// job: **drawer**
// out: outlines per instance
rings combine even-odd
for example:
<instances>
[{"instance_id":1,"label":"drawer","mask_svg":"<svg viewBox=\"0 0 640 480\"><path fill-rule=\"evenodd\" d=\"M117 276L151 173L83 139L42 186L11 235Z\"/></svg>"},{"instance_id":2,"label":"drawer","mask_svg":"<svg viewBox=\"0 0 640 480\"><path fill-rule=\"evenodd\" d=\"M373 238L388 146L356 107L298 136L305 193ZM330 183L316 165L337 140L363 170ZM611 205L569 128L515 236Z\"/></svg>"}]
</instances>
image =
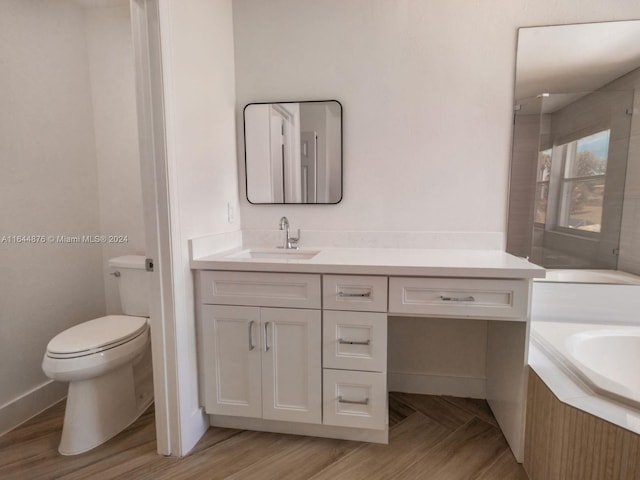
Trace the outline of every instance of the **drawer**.
<instances>
[{"instance_id":1,"label":"drawer","mask_svg":"<svg viewBox=\"0 0 640 480\"><path fill-rule=\"evenodd\" d=\"M414 314L419 315L514 319L526 321L529 284L527 280L437 278L436 278L391 277L389 281L389 314Z\"/></svg>"},{"instance_id":2,"label":"drawer","mask_svg":"<svg viewBox=\"0 0 640 480\"><path fill-rule=\"evenodd\" d=\"M376 429L384 429L386 425L387 411L386 374L382 373L323 369L323 424L337 426Z\"/></svg>"},{"instance_id":3,"label":"drawer","mask_svg":"<svg viewBox=\"0 0 640 480\"><path fill-rule=\"evenodd\" d=\"M312 274L268 273L215 271L199 271L199 285L201 302L207 304L237 305L321 309L321 298L320 275Z\"/></svg>"},{"instance_id":4,"label":"drawer","mask_svg":"<svg viewBox=\"0 0 640 480\"><path fill-rule=\"evenodd\" d=\"M387 356L387 313L332 311L324 310L323 315L323 366L327 368L381 372L386 372Z\"/></svg>"},{"instance_id":5,"label":"drawer","mask_svg":"<svg viewBox=\"0 0 640 480\"><path fill-rule=\"evenodd\" d=\"M362 311L387 312L387 277L371 276L331 275L325 275L323 278L323 308L330 310L347 310Z\"/></svg>"}]
</instances>

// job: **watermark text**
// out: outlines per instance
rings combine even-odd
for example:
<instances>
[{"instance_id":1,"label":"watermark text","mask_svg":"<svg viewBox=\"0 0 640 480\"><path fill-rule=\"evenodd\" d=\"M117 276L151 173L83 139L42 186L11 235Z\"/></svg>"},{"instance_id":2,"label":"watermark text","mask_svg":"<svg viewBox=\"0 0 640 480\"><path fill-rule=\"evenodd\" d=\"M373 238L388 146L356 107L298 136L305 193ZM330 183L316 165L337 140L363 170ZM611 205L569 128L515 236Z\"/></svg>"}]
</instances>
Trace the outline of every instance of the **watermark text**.
<instances>
[{"instance_id":1,"label":"watermark text","mask_svg":"<svg viewBox=\"0 0 640 480\"><path fill-rule=\"evenodd\" d=\"M129 243L128 235L67 235L17 234L5 235L0 233L0 244L13 244L17 245L24 244L114 244Z\"/></svg>"}]
</instances>

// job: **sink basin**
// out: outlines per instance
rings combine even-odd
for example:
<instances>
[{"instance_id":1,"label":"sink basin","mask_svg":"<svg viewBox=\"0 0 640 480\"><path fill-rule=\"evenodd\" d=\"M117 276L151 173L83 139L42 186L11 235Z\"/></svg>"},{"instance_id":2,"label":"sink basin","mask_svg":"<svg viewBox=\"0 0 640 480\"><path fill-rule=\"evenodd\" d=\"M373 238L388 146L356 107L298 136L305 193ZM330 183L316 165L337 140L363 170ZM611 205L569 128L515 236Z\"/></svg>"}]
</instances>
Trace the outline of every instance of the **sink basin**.
<instances>
[{"instance_id":1,"label":"sink basin","mask_svg":"<svg viewBox=\"0 0 640 480\"><path fill-rule=\"evenodd\" d=\"M229 255L225 258L242 259L269 259L292 260L307 260L311 259L317 255L320 251L302 250L294 250L276 249L270 250L266 249L262 250L257 250L249 249Z\"/></svg>"}]
</instances>

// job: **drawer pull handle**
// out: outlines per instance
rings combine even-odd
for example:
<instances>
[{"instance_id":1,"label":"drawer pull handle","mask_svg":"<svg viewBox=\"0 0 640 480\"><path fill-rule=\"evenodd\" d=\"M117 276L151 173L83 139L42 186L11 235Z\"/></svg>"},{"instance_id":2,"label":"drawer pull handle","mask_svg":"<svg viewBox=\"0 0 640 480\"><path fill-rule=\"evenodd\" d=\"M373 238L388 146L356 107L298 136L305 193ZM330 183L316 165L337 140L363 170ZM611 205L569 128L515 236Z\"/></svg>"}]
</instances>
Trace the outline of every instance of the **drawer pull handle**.
<instances>
[{"instance_id":1,"label":"drawer pull handle","mask_svg":"<svg viewBox=\"0 0 640 480\"><path fill-rule=\"evenodd\" d=\"M362 298L370 298L371 296L371 291L369 291L365 293L352 293L338 292L338 297L345 298L355 298L353 297Z\"/></svg>"},{"instance_id":2,"label":"drawer pull handle","mask_svg":"<svg viewBox=\"0 0 640 480\"><path fill-rule=\"evenodd\" d=\"M362 341L352 341L344 340L341 338L339 338L338 341L339 344L358 345L370 345L371 341L370 340Z\"/></svg>"},{"instance_id":3,"label":"drawer pull handle","mask_svg":"<svg viewBox=\"0 0 640 480\"><path fill-rule=\"evenodd\" d=\"M344 399L342 396L338 396L338 402L341 403L345 404L364 405L368 405L369 403L369 398L365 398L365 399L360 401L348 400Z\"/></svg>"},{"instance_id":4,"label":"drawer pull handle","mask_svg":"<svg viewBox=\"0 0 640 480\"><path fill-rule=\"evenodd\" d=\"M255 347L252 342L252 336L253 324L255 323L254 320L251 320L248 325L248 337L249 351L252 351Z\"/></svg>"},{"instance_id":5,"label":"drawer pull handle","mask_svg":"<svg viewBox=\"0 0 640 480\"><path fill-rule=\"evenodd\" d=\"M268 341L268 336L267 332L268 326L270 322L265 322L264 327L264 352L268 352L269 348Z\"/></svg>"},{"instance_id":6,"label":"drawer pull handle","mask_svg":"<svg viewBox=\"0 0 640 480\"><path fill-rule=\"evenodd\" d=\"M461 297L456 297L442 296L441 294L440 298L442 301L451 302L474 302L475 298L473 296Z\"/></svg>"}]
</instances>

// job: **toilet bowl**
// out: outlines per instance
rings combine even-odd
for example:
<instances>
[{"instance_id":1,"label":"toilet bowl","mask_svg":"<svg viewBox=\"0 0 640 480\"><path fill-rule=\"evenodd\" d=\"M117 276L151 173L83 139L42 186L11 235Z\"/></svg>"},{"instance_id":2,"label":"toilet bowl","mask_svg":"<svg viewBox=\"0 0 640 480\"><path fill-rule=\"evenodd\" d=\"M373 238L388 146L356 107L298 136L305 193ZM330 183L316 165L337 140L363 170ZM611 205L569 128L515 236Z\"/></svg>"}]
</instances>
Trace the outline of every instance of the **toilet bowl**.
<instances>
[{"instance_id":1,"label":"toilet bowl","mask_svg":"<svg viewBox=\"0 0 640 480\"><path fill-rule=\"evenodd\" d=\"M148 283L144 266L144 256L126 256L111 259L108 264L117 270L115 275L121 288L126 286L127 292L121 292L121 302L125 313L134 312L139 315L111 315L87 321L63 331L50 341L43 359L42 367L45 374L52 379L69 382L69 387L62 436L58 451L64 455L73 455L85 452L107 441L136 420L153 401L153 392L149 322L145 314L148 310Z\"/></svg>"}]
</instances>

